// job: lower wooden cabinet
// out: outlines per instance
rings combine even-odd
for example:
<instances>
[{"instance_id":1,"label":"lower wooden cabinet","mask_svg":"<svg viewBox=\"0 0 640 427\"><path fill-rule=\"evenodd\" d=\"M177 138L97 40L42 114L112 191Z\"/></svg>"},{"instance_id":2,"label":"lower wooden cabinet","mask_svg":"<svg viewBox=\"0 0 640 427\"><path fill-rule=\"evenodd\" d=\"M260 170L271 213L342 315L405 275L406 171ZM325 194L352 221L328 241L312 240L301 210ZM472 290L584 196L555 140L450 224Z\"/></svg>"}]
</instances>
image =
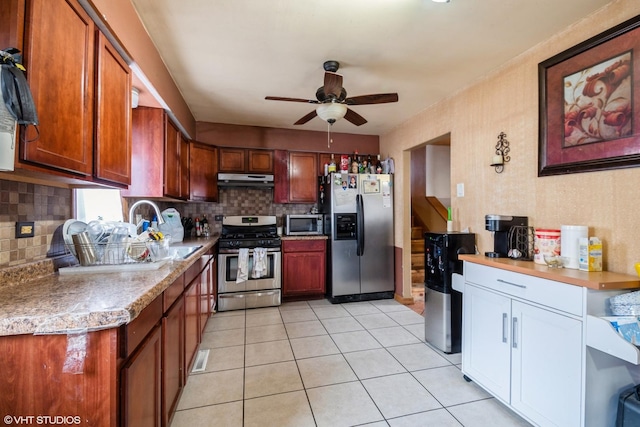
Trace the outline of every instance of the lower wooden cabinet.
<instances>
[{"instance_id":1,"label":"lower wooden cabinet","mask_svg":"<svg viewBox=\"0 0 640 427\"><path fill-rule=\"evenodd\" d=\"M121 407L123 421L122 426L151 427L160 427L161 413L161 363L162 359L161 326L157 325L143 343L126 362L121 371L122 390L123 388Z\"/></svg>"},{"instance_id":2,"label":"lower wooden cabinet","mask_svg":"<svg viewBox=\"0 0 640 427\"><path fill-rule=\"evenodd\" d=\"M162 376L163 388L162 409L163 425L168 426L175 411L183 388L185 384L184 369L184 354L185 320L184 297L180 296L173 306L169 309L163 318L162 323Z\"/></svg>"},{"instance_id":3,"label":"lower wooden cabinet","mask_svg":"<svg viewBox=\"0 0 640 427\"><path fill-rule=\"evenodd\" d=\"M74 338L71 334L22 335L0 336L0 365L3 373L0 377L0 413L18 416L33 414L50 414L55 407L55 415L66 414L81 419L83 425L118 427L165 427L169 426L188 377L188 373L201 340L201 332L208 319L200 300L201 289L205 289L208 295L214 284L209 281L215 276L208 273L216 254L212 251L190 267L149 304L134 320L123 326L89 332ZM69 341L76 338L86 349L81 364L75 363L69 367ZM184 289L188 277L190 285Z\"/></svg>"},{"instance_id":4,"label":"lower wooden cabinet","mask_svg":"<svg viewBox=\"0 0 640 427\"><path fill-rule=\"evenodd\" d=\"M326 240L284 240L282 245L283 255L283 297L291 297L315 295L324 295L326 287Z\"/></svg>"},{"instance_id":5,"label":"lower wooden cabinet","mask_svg":"<svg viewBox=\"0 0 640 427\"><path fill-rule=\"evenodd\" d=\"M184 375L186 379L194 362L198 347L200 334L199 327L199 306L200 284L200 277L198 276L186 289L184 299L185 297L185 370Z\"/></svg>"}]
</instances>

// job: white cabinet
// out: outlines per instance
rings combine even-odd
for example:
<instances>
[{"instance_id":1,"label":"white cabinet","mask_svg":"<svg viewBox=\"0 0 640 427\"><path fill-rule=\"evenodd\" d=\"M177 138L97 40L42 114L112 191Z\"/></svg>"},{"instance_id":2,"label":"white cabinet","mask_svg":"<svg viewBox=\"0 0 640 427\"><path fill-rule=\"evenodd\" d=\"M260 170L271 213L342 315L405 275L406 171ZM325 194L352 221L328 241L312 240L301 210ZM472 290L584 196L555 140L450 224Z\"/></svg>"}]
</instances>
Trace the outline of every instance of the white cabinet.
<instances>
[{"instance_id":1,"label":"white cabinet","mask_svg":"<svg viewBox=\"0 0 640 427\"><path fill-rule=\"evenodd\" d=\"M582 302L582 289L574 286L531 277L488 267L465 263L465 289L463 299L463 323L462 370L465 375L472 379L517 412L537 425L546 426L581 426L581 417L583 357L583 323L581 317L564 311L580 311L579 306ZM572 301L562 300L555 301L547 295L536 298L548 286L558 287L559 295L577 298L578 307Z\"/></svg>"},{"instance_id":2,"label":"white cabinet","mask_svg":"<svg viewBox=\"0 0 640 427\"><path fill-rule=\"evenodd\" d=\"M495 396L508 403L510 399L510 384L511 356L509 338L511 311L511 300L504 296L477 286L466 283L463 299L463 325L462 360L463 372L480 384Z\"/></svg>"},{"instance_id":3,"label":"white cabinet","mask_svg":"<svg viewBox=\"0 0 640 427\"><path fill-rule=\"evenodd\" d=\"M527 416L539 425L579 426L581 421L582 349L582 322L567 316L514 300L512 304L512 323L511 346L512 362L511 385L511 406Z\"/></svg>"}]
</instances>

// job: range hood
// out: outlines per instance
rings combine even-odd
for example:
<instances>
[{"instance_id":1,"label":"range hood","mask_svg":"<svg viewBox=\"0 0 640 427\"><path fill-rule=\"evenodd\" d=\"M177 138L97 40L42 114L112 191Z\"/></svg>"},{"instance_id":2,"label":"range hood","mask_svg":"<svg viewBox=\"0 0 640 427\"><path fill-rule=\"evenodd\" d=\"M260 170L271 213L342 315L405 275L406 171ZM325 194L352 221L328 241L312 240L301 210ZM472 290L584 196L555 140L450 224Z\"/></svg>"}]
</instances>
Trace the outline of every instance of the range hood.
<instances>
[{"instance_id":1,"label":"range hood","mask_svg":"<svg viewBox=\"0 0 640 427\"><path fill-rule=\"evenodd\" d=\"M218 187L241 187L264 188L274 188L274 178L273 174L241 174L219 173L217 179Z\"/></svg>"}]
</instances>

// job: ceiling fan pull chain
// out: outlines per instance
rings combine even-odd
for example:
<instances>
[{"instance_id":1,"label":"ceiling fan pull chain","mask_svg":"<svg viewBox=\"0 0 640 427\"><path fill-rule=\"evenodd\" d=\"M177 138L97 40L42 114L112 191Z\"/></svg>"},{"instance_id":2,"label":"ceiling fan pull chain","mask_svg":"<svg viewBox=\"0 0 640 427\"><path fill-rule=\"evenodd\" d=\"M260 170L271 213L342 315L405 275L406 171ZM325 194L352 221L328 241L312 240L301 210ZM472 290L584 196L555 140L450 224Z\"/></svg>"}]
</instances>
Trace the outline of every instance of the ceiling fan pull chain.
<instances>
[{"instance_id":1,"label":"ceiling fan pull chain","mask_svg":"<svg viewBox=\"0 0 640 427\"><path fill-rule=\"evenodd\" d=\"M331 124L329 123L327 123L328 128L327 145L329 149L330 147L331 141L330 134Z\"/></svg>"}]
</instances>

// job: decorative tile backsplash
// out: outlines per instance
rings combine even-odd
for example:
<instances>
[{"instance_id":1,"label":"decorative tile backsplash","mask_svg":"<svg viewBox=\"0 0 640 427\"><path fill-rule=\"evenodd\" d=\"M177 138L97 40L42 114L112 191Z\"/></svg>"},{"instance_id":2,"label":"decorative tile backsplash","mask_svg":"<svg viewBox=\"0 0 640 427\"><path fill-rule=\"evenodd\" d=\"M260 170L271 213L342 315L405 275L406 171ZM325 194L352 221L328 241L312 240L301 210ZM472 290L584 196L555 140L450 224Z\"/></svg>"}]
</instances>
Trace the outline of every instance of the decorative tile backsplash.
<instances>
[{"instance_id":1,"label":"decorative tile backsplash","mask_svg":"<svg viewBox=\"0 0 640 427\"><path fill-rule=\"evenodd\" d=\"M21 264L46 258L55 230L71 217L71 190L67 189L28 183L0 180L0 268ZM30 237L18 239L15 238L16 221L34 221L34 237Z\"/></svg>"},{"instance_id":2,"label":"decorative tile backsplash","mask_svg":"<svg viewBox=\"0 0 640 427\"><path fill-rule=\"evenodd\" d=\"M35 184L0 180L0 269L41 260L64 252L64 247L59 244L59 231L54 235L55 231L63 225L66 220L72 217L72 190ZM179 211L182 217L201 218L206 215L213 233L220 233L222 223L214 220L216 215L276 215L279 219L279 226L282 215L304 213L309 212L314 204L273 204L273 190L267 189L235 188L220 188L219 203L183 202L157 202L162 211L169 207L174 207ZM35 221L34 237L15 239L15 226L17 221ZM150 219L153 215L142 206L138 211ZM128 199L132 204L136 199Z\"/></svg>"}]
</instances>

